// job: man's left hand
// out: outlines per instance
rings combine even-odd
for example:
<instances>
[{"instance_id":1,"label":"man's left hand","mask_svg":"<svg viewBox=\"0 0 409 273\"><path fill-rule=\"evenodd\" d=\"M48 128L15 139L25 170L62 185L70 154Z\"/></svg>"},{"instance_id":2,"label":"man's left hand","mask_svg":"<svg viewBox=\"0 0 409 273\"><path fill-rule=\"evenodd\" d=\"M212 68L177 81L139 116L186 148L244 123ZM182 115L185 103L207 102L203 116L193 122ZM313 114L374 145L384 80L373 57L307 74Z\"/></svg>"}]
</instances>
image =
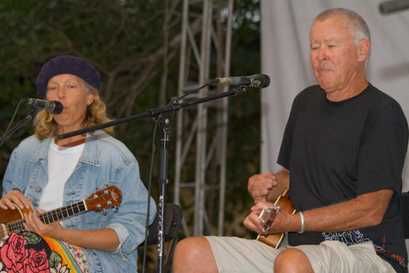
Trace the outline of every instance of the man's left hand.
<instances>
[{"instance_id":1,"label":"man's left hand","mask_svg":"<svg viewBox=\"0 0 409 273\"><path fill-rule=\"evenodd\" d=\"M296 215L292 215L284 210L279 210L272 220L272 224L268 229L268 234L283 232L294 231L298 231L300 227L299 220ZM259 218L261 211L266 208L272 207L273 205L272 203L264 202L257 202L251 209L250 213L245 219L243 223L247 228L257 233L261 234L265 234L265 228L262 222Z\"/></svg>"}]
</instances>

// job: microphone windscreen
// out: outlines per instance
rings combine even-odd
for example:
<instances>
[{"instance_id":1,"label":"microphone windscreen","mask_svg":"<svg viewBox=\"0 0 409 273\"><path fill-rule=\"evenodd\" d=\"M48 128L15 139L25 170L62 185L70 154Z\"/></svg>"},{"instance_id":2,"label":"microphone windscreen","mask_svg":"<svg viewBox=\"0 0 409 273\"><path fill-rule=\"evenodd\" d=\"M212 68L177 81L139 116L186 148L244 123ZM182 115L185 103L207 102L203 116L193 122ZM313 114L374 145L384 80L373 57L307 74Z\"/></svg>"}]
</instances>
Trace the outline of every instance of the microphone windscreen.
<instances>
[{"instance_id":1,"label":"microphone windscreen","mask_svg":"<svg viewBox=\"0 0 409 273\"><path fill-rule=\"evenodd\" d=\"M54 106L51 112L54 114L58 114L62 113L62 112L64 108L62 104L60 102L56 101L52 101L52 102L54 105Z\"/></svg>"}]
</instances>

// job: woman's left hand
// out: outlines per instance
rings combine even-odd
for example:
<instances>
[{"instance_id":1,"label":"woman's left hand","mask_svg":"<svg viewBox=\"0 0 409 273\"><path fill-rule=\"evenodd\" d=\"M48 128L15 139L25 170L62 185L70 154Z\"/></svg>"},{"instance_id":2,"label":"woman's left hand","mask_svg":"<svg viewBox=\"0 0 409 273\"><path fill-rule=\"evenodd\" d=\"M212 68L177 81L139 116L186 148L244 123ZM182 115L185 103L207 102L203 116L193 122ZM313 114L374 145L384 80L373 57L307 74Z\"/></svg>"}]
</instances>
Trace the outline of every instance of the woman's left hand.
<instances>
[{"instance_id":1,"label":"woman's left hand","mask_svg":"<svg viewBox=\"0 0 409 273\"><path fill-rule=\"evenodd\" d=\"M53 238L57 238L59 233L65 228L57 221L50 224L45 224L40 220L39 215L40 215L45 212L37 208L37 210L24 214L25 225L24 223L24 225L26 230L34 232L41 236L45 236Z\"/></svg>"}]
</instances>

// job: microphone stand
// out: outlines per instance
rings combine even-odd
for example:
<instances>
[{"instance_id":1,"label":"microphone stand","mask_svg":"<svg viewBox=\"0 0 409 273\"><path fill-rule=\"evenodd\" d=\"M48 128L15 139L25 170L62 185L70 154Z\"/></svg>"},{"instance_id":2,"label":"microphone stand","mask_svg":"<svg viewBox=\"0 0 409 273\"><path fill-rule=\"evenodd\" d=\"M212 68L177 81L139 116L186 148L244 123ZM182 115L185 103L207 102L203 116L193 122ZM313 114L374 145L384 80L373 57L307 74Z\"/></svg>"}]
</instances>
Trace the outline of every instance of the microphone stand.
<instances>
[{"instance_id":1,"label":"microphone stand","mask_svg":"<svg viewBox=\"0 0 409 273\"><path fill-rule=\"evenodd\" d=\"M158 224L159 222L158 231L158 235L157 257L158 255L157 264L157 272L162 273L164 264L164 253L165 229L164 225L165 221L164 210L166 194L166 190L168 182L168 171L167 167L168 165L167 150L167 146L170 140L169 135L170 119L161 115L159 117L160 143L160 189L159 193L158 216Z\"/></svg>"},{"instance_id":2,"label":"microphone stand","mask_svg":"<svg viewBox=\"0 0 409 273\"><path fill-rule=\"evenodd\" d=\"M160 126L159 128L161 133L160 138L160 192L158 208L158 238L159 240L157 248L157 273L163 273L164 255L164 211L166 188L168 181L168 173L167 168L168 164L167 159L167 145L169 142L169 134L170 118L167 114L173 112L202 103L230 96L234 96L243 93L247 90L248 86L241 86L233 87L226 92L219 93L200 98L190 98L187 100L183 99L188 95L195 93L200 89L208 85L205 85L193 90L189 90L184 96L172 98L169 103L161 107L149 109L150 110L127 117L114 120L103 124L66 133L57 136L58 139L62 139L70 137L95 131L101 129L114 126L137 119L144 118L151 118L158 119Z\"/></svg>"}]
</instances>

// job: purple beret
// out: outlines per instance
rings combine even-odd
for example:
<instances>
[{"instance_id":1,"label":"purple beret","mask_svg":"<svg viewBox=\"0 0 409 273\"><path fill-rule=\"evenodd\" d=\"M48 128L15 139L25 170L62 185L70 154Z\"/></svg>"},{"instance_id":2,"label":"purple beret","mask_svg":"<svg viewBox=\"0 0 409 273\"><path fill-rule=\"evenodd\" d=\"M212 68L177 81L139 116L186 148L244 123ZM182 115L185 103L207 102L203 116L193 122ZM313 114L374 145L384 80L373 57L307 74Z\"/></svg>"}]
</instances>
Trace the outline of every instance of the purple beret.
<instances>
[{"instance_id":1,"label":"purple beret","mask_svg":"<svg viewBox=\"0 0 409 273\"><path fill-rule=\"evenodd\" d=\"M98 90L100 89L101 84L101 80L100 75L94 66L84 59L74 56L66 55L62 55L53 58L43 65L37 77L36 82L37 93L40 98L44 98L46 96L48 81L53 77L57 75L64 74L70 74L75 75L79 77L86 82L91 86Z\"/></svg>"}]
</instances>

